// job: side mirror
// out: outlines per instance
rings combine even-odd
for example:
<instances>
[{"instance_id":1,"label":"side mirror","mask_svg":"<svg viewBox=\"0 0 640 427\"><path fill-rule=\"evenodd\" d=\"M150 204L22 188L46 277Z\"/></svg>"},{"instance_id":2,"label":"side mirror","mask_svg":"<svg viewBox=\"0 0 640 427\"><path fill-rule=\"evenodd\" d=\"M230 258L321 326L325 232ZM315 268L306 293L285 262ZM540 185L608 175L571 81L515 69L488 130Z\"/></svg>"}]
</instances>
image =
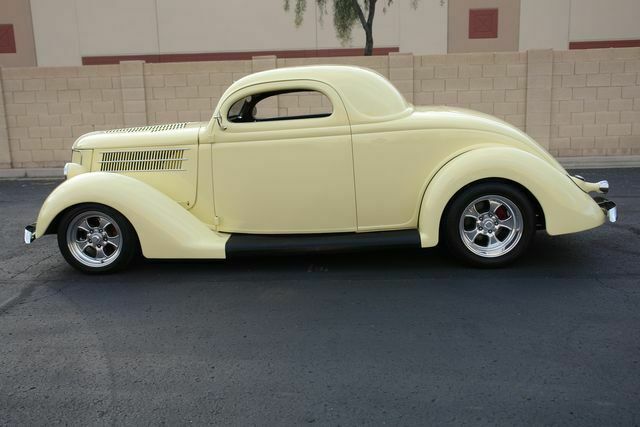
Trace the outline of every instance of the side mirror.
<instances>
[{"instance_id":1,"label":"side mirror","mask_svg":"<svg viewBox=\"0 0 640 427\"><path fill-rule=\"evenodd\" d=\"M223 131L227 129L227 127L223 125L222 120L222 118L219 112L214 115L214 119L215 119L217 124L222 131L223 129Z\"/></svg>"}]
</instances>

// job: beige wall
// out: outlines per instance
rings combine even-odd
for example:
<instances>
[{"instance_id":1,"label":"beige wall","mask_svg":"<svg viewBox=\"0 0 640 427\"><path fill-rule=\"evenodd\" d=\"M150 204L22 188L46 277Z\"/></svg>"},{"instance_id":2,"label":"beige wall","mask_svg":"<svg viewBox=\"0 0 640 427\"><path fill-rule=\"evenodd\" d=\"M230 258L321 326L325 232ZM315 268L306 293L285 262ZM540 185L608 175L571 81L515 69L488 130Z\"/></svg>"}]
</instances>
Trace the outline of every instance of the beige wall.
<instances>
[{"instance_id":1,"label":"beige wall","mask_svg":"<svg viewBox=\"0 0 640 427\"><path fill-rule=\"evenodd\" d=\"M69 160L72 142L82 134L96 130L160 123L208 120L223 91L235 80L250 73L270 68L325 63L352 64L372 68L386 76L409 100L418 105L442 104L466 107L493 114L524 130L557 156L618 155L640 154L640 48L573 51L536 50L519 52L430 55L392 54L388 56L362 57L280 59L270 56L241 61L147 64L137 61L124 62L118 65L63 67L2 68L0 100L4 100L5 124L0 119L0 167L59 167ZM278 100L272 107L292 114L311 101Z\"/></svg>"},{"instance_id":2,"label":"beige wall","mask_svg":"<svg viewBox=\"0 0 640 427\"><path fill-rule=\"evenodd\" d=\"M527 53L496 53L456 54L416 57L414 63L414 103L418 105L445 105L469 108L497 116L525 130L525 111L527 76Z\"/></svg>"},{"instance_id":3,"label":"beige wall","mask_svg":"<svg viewBox=\"0 0 640 427\"><path fill-rule=\"evenodd\" d=\"M561 51L553 52L553 72L551 105L550 150L557 155L613 155L640 154L640 48L628 48L626 49L604 49Z\"/></svg>"},{"instance_id":4,"label":"beige wall","mask_svg":"<svg viewBox=\"0 0 640 427\"><path fill-rule=\"evenodd\" d=\"M409 53L413 53L417 55L432 54L441 54L447 52L447 18L448 4L446 0L421 0L417 9L411 8L411 2L406 0L397 2L400 8L399 45L401 52Z\"/></svg>"},{"instance_id":5,"label":"beige wall","mask_svg":"<svg viewBox=\"0 0 640 427\"><path fill-rule=\"evenodd\" d=\"M487 52L510 51L519 51L520 0L449 0L448 17L448 52L452 53L469 52ZM491 39L469 39L469 9L499 8L498 25L498 37Z\"/></svg>"},{"instance_id":6,"label":"beige wall","mask_svg":"<svg viewBox=\"0 0 640 427\"><path fill-rule=\"evenodd\" d=\"M356 24L351 42L343 46L336 38L330 9L323 23L319 25L317 8L310 3L303 25L297 29L293 24L293 13L282 10L282 0L236 0L230 3L219 0L111 0L0 0L8 4L31 5L38 64L42 66L79 65L83 56L186 53L273 50L319 49L349 47L361 48L364 43L362 30ZM639 0L420 0L415 11L409 0L395 1L384 14L380 5L374 25L375 45L379 47L399 47L401 52L420 54L436 54L448 52L511 51L548 48L567 49L569 41L600 40L640 38L640 27L636 22L640 12ZM468 40L468 8L499 7L499 38Z\"/></svg>"},{"instance_id":7,"label":"beige wall","mask_svg":"<svg viewBox=\"0 0 640 427\"><path fill-rule=\"evenodd\" d=\"M36 57L32 24L30 6L28 1L24 0L0 0L0 24L13 24L16 49L16 53L0 53L0 66L23 66L36 65Z\"/></svg>"},{"instance_id":8,"label":"beige wall","mask_svg":"<svg viewBox=\"0 0 640 427\"><path fill-rule=\"evenodd\" d=\"M191 0L82 0L30 0L34 12L35 36L39 66L79 65L82 56L219 52L274 50L321 49L346 47L363 48L365 36L359 25L355 25L351 42L343 46L336 37L332 21L331 1L323 23L318 23L318 9L310 3L303 23L299 28L295 28L293 12L284 12L282 0L236 0L232 2ZM419 53L446 53L446 1L420 1L416 11L405 1L394 2L384 14L380 5L375 21L375 47L399 47L403 51Z\"/></svg>"},{"instance_id":9,"label":"beige wall","mask_svg":"<svg viewBox=\"0 0 640 427\"><path fill-rule=\"evenodd\" d=\"M78 19L78 28L80 52L83 56L90 52L94 55L109 55L126 53L135 54L154 53L158 52L158 29L156 25L156 0L83 0L74 2ZM174 3L182 4L182 0Z\"/></svg>"},{"instance_id":10,"label":"beige wall","mask_svg":"<svg viewBox=\"0 0 640 427\"><path fill-rule=\"evenodd\" d=\"M267 1L237 0L232 3L215 1L207 2L196 0L188 0L177 2L170 0L158 0L158 14L160 33L160 53L193 52L305 49L316 48L316 29L314 21L315 9L310 1L303 25L297 29L293 23L293 14L285 12L282 7L282 2ZM336 47L335 38L327 38L322 27L318 25L318 47ZM325 20L325 27L331 28L331 18Z\"/></svg>"},{"instance_id":11,"label":"beige wall","mask_svg":"<svg viewBox=\"0 0 640 427\"><path fill-rule=\"evenodd\" d=\"M81 65L81 58L78 33L78 25L75 7L75 0L30 0L31 5L37 56L37 62L39 66L71 65Z\"/></svg>"},{"instance_id":12,"label":"beige wall","mask_svg":"<svg viewBox=\"0 0 640 427\"><path fill-rule=\"evenodd\" d=\"M640 17L640 0L521 0L520 50L551 48L556 49L567 49L570 41L587 41L640 39L640 27L637 22Z\"/></svg>"},{"instance_id":13,"label":"beige wall","mask_svg":"<svg viewBox=\"0 0 640 427\"><path fill-rule=\"evenodd\" d=\"M569 37L569 25L571 6L571 0L521 0L521 5L520 40L519 47L521 51L533 49L554 49L561 50L568 49Z\"/></svg>"},{"instance_id":14,"label":"beige wall","mask_svg":"<svg viewBox=\"0 0 640 427\"><path fill-rule=\"evenodd\" d=\"M640 1L636 0L571 0L570 41L610 40L627 39L640 39Z\"/></svg>"}]
</instances>

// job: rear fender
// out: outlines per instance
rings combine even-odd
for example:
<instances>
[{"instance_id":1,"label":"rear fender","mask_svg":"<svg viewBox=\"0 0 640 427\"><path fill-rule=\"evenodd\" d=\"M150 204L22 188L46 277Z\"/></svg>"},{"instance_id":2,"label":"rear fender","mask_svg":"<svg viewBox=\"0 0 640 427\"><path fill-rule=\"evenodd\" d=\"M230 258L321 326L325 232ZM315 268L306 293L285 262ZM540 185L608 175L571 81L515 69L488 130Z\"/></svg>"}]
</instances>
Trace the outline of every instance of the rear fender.
<instances>
[{"instance_id":1,"label":"rear fender","mask_svg":"<svg viewBox=\"0 0 640 427\"><path fill-rule=\"evenodd\" d=\"M476 181L494 178L513 181L525 187L536 198L544 213L547 232L551 235L557 235L581 231L601 225L605 220L605 215L591 197L576 186L567 174L543 159L520 149L507 147L489 147L468 151L453 159L442 167L427 186L421 205L418 224L422 247L434 246L438 243L440 222L447 205L459 190Z\"/></svg>"},{"instance_id":2,"label":"rear fender","mask_svg":"<svg viewBox=\"0 0 640 427\"><path fill-rule=\"evenodd\" d=\"M100 203L117 210L130 221L137 233L144 256L150 258L225 258L225 244L229 236L212 230L173 200L148 184L124 175L100 172L93 172L79 175L62 183L46 199L39 213L35 233L37 237L44 235L54 219L67 208L84 203Z\"/></svg>"}]
</instances>

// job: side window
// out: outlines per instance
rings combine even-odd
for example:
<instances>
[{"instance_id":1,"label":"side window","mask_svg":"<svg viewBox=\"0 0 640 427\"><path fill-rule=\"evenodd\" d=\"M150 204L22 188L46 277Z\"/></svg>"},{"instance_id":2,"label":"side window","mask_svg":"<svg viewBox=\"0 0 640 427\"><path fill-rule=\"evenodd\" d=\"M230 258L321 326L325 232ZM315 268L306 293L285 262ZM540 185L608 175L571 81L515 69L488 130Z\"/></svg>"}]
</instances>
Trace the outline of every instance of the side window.
<instances>
[{"instance_id":1,"label":"side window","mask_svg":"<svg viewBox=\"0 0 640 427\"><path fill-rule=\"evenodd\" d=\"M228 120L232 122L256 122L316 118L327 117L332 114L333 108L329 98L321 92L310 90L290 90L260 93L239 100L229 109Z\"/></svg>"}]
</instances>

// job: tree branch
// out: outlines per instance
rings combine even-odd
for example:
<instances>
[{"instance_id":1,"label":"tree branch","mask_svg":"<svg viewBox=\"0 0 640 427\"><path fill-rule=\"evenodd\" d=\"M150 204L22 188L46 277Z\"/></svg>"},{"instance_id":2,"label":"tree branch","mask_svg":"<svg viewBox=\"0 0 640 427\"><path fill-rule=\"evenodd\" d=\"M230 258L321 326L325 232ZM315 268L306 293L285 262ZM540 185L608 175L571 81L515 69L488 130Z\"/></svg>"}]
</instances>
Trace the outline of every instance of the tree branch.
<instances>
[{"instance_id":1,"label":"tree branch","mask_svg":"<svg viewBox=\"0 0 640 427\"><path fill-rule=\"evenodd\" d=\"M376 3L377 0L369 0L369 15L367 20L367 24L371 29L374 18L375 13Z\"/></svg>"},{"instance_id":2,"label":"tree branch","mask_svg":"<svg viewBox=\"0 0 640 427\"><path fill-rule=\"evenodd\" d=\"M367 27L367 21L361 8L358 2L358 0L352 0L353 7L357 14L360 21L362 25L365 30Z\"/></svg>"}]
</instances>

